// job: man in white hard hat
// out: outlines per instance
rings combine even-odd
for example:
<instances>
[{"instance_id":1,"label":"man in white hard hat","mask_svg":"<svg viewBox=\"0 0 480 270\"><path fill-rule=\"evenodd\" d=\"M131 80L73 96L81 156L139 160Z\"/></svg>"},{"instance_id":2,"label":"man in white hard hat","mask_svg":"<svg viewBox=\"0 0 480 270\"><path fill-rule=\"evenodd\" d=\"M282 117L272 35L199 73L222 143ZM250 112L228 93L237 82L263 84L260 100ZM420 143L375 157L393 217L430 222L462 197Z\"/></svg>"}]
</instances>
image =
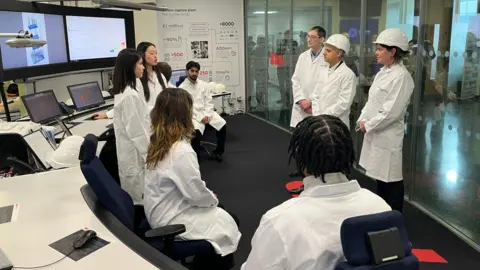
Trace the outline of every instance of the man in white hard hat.
<instances>
[{"instance_id":1,"label":"man in white hard hat","mask_svg":"<svg viewBox=\"0 0 480 270\"><path fill-rule=\"evenodd\" d=\"M355 96L357 83L357 79L354 73L345 63L342 59L350 50L350 44L348 38L341 34L334 34L325 42L325 46L323 54L324 59L328 64L327 71L320 74L312 99L312 113L314 116L323 114L335 116L341 119L347 127L351 127L349 118L351 105Z\"/></svg>"}]
</instances>

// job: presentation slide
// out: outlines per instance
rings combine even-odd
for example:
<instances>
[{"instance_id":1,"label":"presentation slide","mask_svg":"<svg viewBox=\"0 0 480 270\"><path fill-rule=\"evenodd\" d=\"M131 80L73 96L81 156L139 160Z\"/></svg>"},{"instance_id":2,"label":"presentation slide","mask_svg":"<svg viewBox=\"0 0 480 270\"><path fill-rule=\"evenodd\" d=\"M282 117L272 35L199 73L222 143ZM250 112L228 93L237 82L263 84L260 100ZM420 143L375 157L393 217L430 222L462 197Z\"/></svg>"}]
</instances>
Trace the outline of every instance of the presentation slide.
<instances>
[{"instance_id":1,"label":"presentation slide","mask_svg":"<svg viewBox=\"0 0 480 270\"><path fill-rule=\"evenodd\" d=\"M116 18L89 17L75 16L66 16L67 28L67 33L69 44L70 59L73 61L91 59L116 57L120 50L126 48L126 39L125 20Z\"/></svg>"},{"instance_id":2,"label":"presentation slide","mask_svg":"<svg viewBox=\"0 0 480 270\"><path fill-rule=\"evenodd\" d=\"M42 47L22 48L9 48L5 41L13 38L0 38L0 44L2 53L3 65L4 69L20 68L67 62L66 42L64 28L63 17L60 15L4 11L0 11L0 33L17 33L22 30L27 31L33 34L33 39L47 40L47 45Z\"/></svg>"}]
</instances>

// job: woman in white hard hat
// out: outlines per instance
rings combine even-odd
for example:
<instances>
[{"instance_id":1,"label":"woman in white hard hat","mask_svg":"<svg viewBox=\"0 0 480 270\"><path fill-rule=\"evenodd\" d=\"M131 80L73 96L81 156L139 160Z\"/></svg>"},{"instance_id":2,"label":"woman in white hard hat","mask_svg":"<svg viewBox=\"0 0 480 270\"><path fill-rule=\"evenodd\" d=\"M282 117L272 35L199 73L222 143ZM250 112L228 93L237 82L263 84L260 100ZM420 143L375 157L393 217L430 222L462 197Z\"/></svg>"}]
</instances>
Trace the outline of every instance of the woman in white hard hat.
<instances>
[{"instance_id":1,"label":"woman in white hard hat","mask_svg":"<svg viewBox=\"0 0 480 270\"><path fill-rule=\"evenodd\" d=\"M324 114L339 117L347 127L351 127L349 118L351 105L355 94L357 82L355 74L346 64L342 59L350 50L350 44L348 38L341 34L334 34L325 42L324 53L323 52L324 59L328 64L328 71L320 73L321 75L317 77L318 81L313 94L312 103L312 114L315 116Z\"/></svg>"},{"instance_id":2,"label":"woman in white hard hat","mask_svg":"<svg viewBox=\"0 0 480 270\"><path fill-rule=\"evenodd\" d=\"M376 74L369 91L368 100L357 122L357 128L365 133L359 164L365 169L367 176L377 179L377 192L394 210L403 211L404 189L402 167L402 153L404 133L404 118L414 87L413 79L400 59L407 54L408 46L408 38L402 30L397 28L392 28L382 31L375 42L377 62L385 66Z\"/></svg>"}]
</instances>

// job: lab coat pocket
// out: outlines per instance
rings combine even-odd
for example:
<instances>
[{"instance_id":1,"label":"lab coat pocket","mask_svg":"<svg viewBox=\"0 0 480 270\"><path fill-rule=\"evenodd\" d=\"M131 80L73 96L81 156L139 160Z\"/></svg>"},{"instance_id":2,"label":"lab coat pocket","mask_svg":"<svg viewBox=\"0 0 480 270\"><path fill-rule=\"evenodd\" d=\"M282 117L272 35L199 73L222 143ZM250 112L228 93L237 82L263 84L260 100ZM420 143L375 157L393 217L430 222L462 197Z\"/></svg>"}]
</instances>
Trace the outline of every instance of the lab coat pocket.
<instances>
[{"instance_id":1,"label":"lab coat pocket","mask_svg":"<svg viewBox=\"0 0 480 270\"><path fill-rule=\"evenodd\" d=\"M390 150L376 146L372 146L369 160L368 165L367 173L370 177L388 182L388 178L391 162L391 154Z\"/></svg>"}]
</instances>

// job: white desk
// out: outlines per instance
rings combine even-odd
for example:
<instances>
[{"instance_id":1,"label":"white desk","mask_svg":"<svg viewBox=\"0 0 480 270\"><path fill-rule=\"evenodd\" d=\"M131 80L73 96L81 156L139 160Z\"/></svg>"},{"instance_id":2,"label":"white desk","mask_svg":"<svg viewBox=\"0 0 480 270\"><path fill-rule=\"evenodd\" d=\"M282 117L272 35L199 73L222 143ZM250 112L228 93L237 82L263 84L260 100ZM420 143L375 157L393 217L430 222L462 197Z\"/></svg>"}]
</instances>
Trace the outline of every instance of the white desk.
<instances>
[{"instance_id":1,"label":"white desk","mask_svg":"<svg viewBox=\"0 0 480 270\"><path fill-rule=\"evenodd\" d=\"M80 119L76 120L73 121L77 122L82 122L82 123L70 129L73 135L83 136L83 137L90 133L95 135L98 136L100 135L107 130L106 126L113 123L113 119L109 119L93 120L80 121Z\"/></svg>"},{"instance_id":2,"label":"white desk","mask_svg":"<svg viewBox=\"0 0 480 270\"><path fill-rule=\"evenodd\" d=\"M48 245L80 229L87 227L96 231L98 236L110 242L109 244L86 257L76 262L68 258L48 267L41 269L83 269L158 269L131 250L120 241L107 229L103 225L92 212L83 199L80 189L86 182L79 167L32 175L9 178L0 180L0 206L20 204L17 221L0 224L0 246L14 266L24 267L37 266L51 263L65 256Z\"/></svg>"}]
</instances>

